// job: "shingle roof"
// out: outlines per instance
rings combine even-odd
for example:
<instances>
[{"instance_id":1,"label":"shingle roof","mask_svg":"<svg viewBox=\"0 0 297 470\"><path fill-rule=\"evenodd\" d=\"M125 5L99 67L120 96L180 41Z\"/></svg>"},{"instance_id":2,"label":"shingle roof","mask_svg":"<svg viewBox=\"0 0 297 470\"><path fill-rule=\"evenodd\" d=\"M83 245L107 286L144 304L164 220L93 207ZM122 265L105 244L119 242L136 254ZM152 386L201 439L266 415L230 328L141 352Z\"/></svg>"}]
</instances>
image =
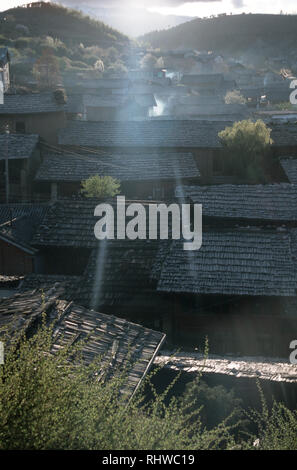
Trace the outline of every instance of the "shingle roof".
<instances>
[{"instance_id":1,"label":"shingle roof","mask_svg":"<svg viewBox=\"0 0 297 470\"><path fill-rule=\"evenodd\" d=\"M76 296L77 290L82 279L83 278L80 276L58 275L38 274L33 273L25 276L19 285L18 289L21 291L26 291L30 290L39 289L48 290L58 284L64 289L63 298L66 300L75 300Z\"/></svg>"},{"instance_id":2,"label":"shingle roof","mask_svg":"<svg viewBox=\"0 0 297 470\"><path fill-rule=\"evenodd\" d=\"M218 74L184 74L181 80L181 83L185 85L194 86L198 86L202 84L212 85L215 83L216 87L220 85L224 78L223 74L216 73Z\"/></svg>"},{"instance_id":3,"label":"shingle roof","mask_svg":"<svg viewBox=\"0 0 297 470\"><path fill-rule=\"evenodd\" d=\"M29 335L34 331L33 327L40 322L42 313L45 312L50 319L56 320L54 324L54 335L53 352L74 341L78 338L87 340L82 349L82 358L86 364L90 363L97 357L102 356L102 370L106 370L104 377L110 378L114 376L120 368L127 367L127 378L123 386L122 392L129 397L135 392L137 387L147 372L166 336L162 333L151 330L123 319L88 310L75 304L60 300L63 296L63 289L54 287L47 291L35 290L16 295L8 299L0 300L0 326L19 335L25 330Z\"/></svg>"},{"instance_id":4,"label":"shingle roof","mask_svg":"<svg viewBox=\"0 0 297 470\"><path fill-rule=\"evenodd\" d=\"M72 200L68 199L59 201L50 207L46 216L36 232L33 241L33 245L40 246L58 246L94 248L97 246L97 241L94 235L94 226L97 220L94 216L94 208L103 201L91 199L86 199Z\"/></svg>"},{"instance_id":5,"label":"shingle roof","mask_svg":"<svg viewBox=\"0 0 297 470\"><path fill-rule=\"evenodd\" d=\"M147 120L149 121L125 122L116 122L112 121L106 122L70 122L67 128L60 130L58 136L59 140L59 144L96 147L174 147L199 147L203 148L220 147L218 136L218 132L224 129L228 123L229 126L233 123L217 122L194 121L158 120L159 121Z\"/></svg>"},{"instance_id":6,"label":"shingle roof","mask_svg":"<svg viewBox=\"0 0 297 470\"><path fill-rule=\"evenodd\" d=\"M94 308L113 307L120 305L122 310L124 304L134 308L145 303L146 307L153 305L156 298L156 284L151 275L153 264L157 253L159 242L156 240L108 240L100 244L98 248L92 252L89 263L84 274L77 293L77 297L80 303L88 307ZM156 305L160 308L159 299Z\"/></svg>"},{"instance_id":7,"label":"shingle roof","mask_svg":"<svg viewBox=\"0 0 297 470\"><path fill-rule=\"evenodd\" d=\"M27 114L46 113L57 112L65 110L65 105L58 104L54 97L52 93L33 93L31 94L5 94L4 99L4 104L0 106L0 115L7 114Z\"/></svg>"},{"instance_id":8,"label":"shingle roof","mask_svg":"<svg viewBox=\"0 0 297 470\"><path fill-rule=\"evenodd\" d=\"M287 158L282 158L280 159L280 163L286 174L289 181L294 184L297 184L297 158L289 157Z\"/></svg>"},{"instance_id":9,"label":"shingle roof","mask_svg":"<svg viewBox=\"0 0 297 470\"><path fill-rule=\"evenodd\" d=\"M30 252L35 252L31 244L33 236L39 225L45 216L48 210L48 206L44 205L22 204L0 204L0 237L10 243L17 245Z\"/></svg>"},{"instance_id":10,"label":"shingle roof","mask_svg":"<svg viewBox=\"0 0 297 470\"><path fill-rule=\"evenodd\" d=\"M30 158L37 145L39 140L39 136L34 134L29 135L21 134L0 134L0 161L6 158L7 152L10 159L17 159ZM1 110L1 104L0 107Z\"/></svg>"},{"instance_id":11,"label":"shingle roof","mask_svg":"<svg viewBox=\"0 0 297 470\"><path fill-rule=\"evenodd\" d=\"M270 221L297 221L297 186L290 184L283 183L284 184L251 185L239 185L227 184L208 186L177 186L176 191L176 197L189 197L194 203L201 204L204 216L221 218L244 219Z\"/></svg>"},{"instance_id":12,"label":"shingle roof","mask_svg":"<svg viewBox=\"0 0 297 470\"><path fill-rule=\"evenodd\" d=\"M46 155L36 175L36 181L80 181L96 174L103 175L108 175L117 178L121 181L148 180L174 179L177 178L193 178L201 176L191 153L151 153L149 154L140 153L136 154L111 154L107 156L93 154L85 155Z\"/></svg>"},{"instance_id":13,"label":"shingle roof","mask_svg":"<svg viewBox=\"0 0 297 470\"><path fill-rule=\"evenodd\" d=\"M61 129L58 134L59 144L64 145L68 145L98 147L143 147L208 148L221 148L222 145L217 134L234 123L229 121L185 120L159 119L161 120L134 121L119 122L111 121L89 122L77 121L73 121L68 124L67 128ZM288 123L284 124L273 124L269 125L272 130L271 136L274 146L281 147L297 146L297 125L293 123Z\"/></svg>"},{"instance_id":14,"label":"shingle roof","mask_svg":"<svg viewBox=\"0 0 297 470\"><path fill-rule=\"evenodd\" d=\"M294 272L289 234L274 231L252 230L239 230L204 231L203 236L202 248L198 251L183 251L183 241L173 241L169 252L163 264L157 288L159 292L202 294L269 296L296 296L296 276Z\"/></svg>"}]
</instances>

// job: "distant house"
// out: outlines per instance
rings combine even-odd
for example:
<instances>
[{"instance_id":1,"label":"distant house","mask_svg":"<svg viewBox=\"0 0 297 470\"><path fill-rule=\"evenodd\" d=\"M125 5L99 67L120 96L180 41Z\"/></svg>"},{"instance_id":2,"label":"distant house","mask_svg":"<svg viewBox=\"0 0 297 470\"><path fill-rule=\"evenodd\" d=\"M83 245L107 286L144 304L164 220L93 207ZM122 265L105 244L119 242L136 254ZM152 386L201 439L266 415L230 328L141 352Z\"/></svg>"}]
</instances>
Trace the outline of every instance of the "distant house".
<instances>
[{"instance_id":1,"label":"distant house","mask_svg":"<svg viewBox=\"0 0 297 470\"><path fill-rule=\"evenodd\" d=\"M34 93L30 94L6 94L4 98L4 104L0 106L0 133L7 125L12 133L31 134L37 134L48 142L53 144L57 142L57 131L66 125L65 110L65 104L61 104L55 97L53 93Z\"/></svg>"},{"instance_id":2,"label":"distant house","mask_svg":"<svg viewBox=\"0 0 297 470\"><path fill-rule=\"evenodd\" d=\"M82 351L82 359L84 364L89 364L101 355L102 365L100 372L98 369L98 380L109 380L119 372L125 370L126 377L121 389L124 398L128 400L134 395L141 382L148 372L154 360L164 341L165 337L163 333L145 328L118 317L111 316L84 308L72 302L65 301L63 288L56 284L45 290L37 289L18 294L8 299L0 299L0 323L1 331L7 332L17 340L24 334L28 337L33 336L37 326L41 324L43 314L49 321L53 322L54 332L52 351L54 353L79 337L84 340Z\"/></svg>"},{"instance_id":3,"label":"distant house","mask_svg":"<svg viewBox=\"0 0 297 470\"><path fill-rule=\"evenodd\" d=\"M38 250L32 246L31 242L34 234L37 228L42 221L47 211L47 206L25 204L9 205L0 205L0 274L9 275L21 275L33 273L39 270Z\"/></svg>"},{"instance_id":4,"label":"distant house","mask_svg":"<svg viewBox=\"0 0 297 470\"><path fill-rule=\"evenodd\" d=\"M99 121L122 120L129 120L137 118L146 118L157 104L153 94L130 94L125 95L119 94L114 94L106 96L88 95L83 95L83 103L85 119L89 121Z\"/></svg>"},{"instance_id":5,"label":"distant house","mask_svg":"<svg viewBox=\"0 0 297 470\"><path fill-rule=\"evenodd\" d=\"M45 155L42 163L36 174L35 180L38 185L37 191L42 193L44 197L51 194L51 198L66 197L79 194L81 187L81 181L95 175L106 176L111 176L120 180L121 184L121 193L130 198L141 199L167 199L172 198L177 181L187 183L198 181L200 174L191 152L178 153L166 152L119 154L110 152L89 154L51 154Z\"/></svg>"},{"instance_id":6,"label":"distant house","mask_svg":"<svg viewBox=\"0 0 297 470\"><path fill-rule=\"evenodd\" d=\"M7 92L10 86L10 55L7 47L1 47L0 50L0 81L3 85L0 84L1 87L3 87L3 93Z\"/></svg>"},{"instance_id":7,"label":"distant house","mask_svg":"<svg viewBox=\"0 0 297 470\"><path fill-rule=\"evenodd\" d=\"M289 157L283 157L280 159L280 163L287 177L289 182L295 185L297 185L297 158Z\"/></svg>"},{"instance_id":8,"label":"distant house","mask_svg":"<svg viewBox=\"0 0 297 470\"><path fill-rule=\"evenodd\" d=\"M283 183L281 184L251 185L236 184L227 184L203 186L177 186L175 195L179 198L185 198L194 203L202 204L204 217L217 220L218 225L237 222L238 224L242 223L256 225L270 224L277 226L284 223L295 226L297 225L297 186L291 184Z\"/></svg>"},{"instance_id":9,"label":"distant house","mask_svg":"<svg viewBox=\"0 0 297 470\"><path fill-rule=\"evenodd\" d=\"M31 198L32 192L32 183L35 172L40 163L39 135L9 134L0 134L0 199L2 202L6 200L5 161L8 157L8 190L9 202L25 201Z\"/></svg>"},{"instance_id":10,"label":"distant house","mask_svg":"<svg viewBox=\"0 0 297 470\"><path fill-rule=\"evenodd\" d=\"M211 73L209 74L184 74L182 78L180 83L186 87L189 92L197 92L201 94L208 95L218 95L226 93L226 91L234 89L236 85L235 81L229 80L225 80L224 75L220 73Z\"/></svg>"},{"instance_id":11,"label":"distant house","mask_svg":"<svg viewBox=\"0 0 297 470\"><path fill-rule=\"evenodd\" d=\"M66 129L59 131L59 143L62 147L74 149L79 152L80 147L108 151L112 149L113 153L126 154L144 154L164 152L169 154L176 153L192 153L202 177L210 177L213 173L213 161L215 157L220 155L222 147L218 137L218 132L233 123L221 122L213 122L186 120L147 120L149 121L109 122L80 122L70 121Z\"/></svg>"}]
</instances>

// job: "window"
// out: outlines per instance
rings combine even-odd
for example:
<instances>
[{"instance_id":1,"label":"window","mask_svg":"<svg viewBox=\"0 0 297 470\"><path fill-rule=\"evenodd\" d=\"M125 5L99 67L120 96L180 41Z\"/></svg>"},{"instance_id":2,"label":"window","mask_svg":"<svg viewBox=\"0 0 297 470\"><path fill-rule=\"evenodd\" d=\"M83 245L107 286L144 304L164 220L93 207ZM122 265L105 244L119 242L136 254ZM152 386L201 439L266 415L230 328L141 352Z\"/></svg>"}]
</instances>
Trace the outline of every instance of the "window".
<instances>
[{"instance_id":1,"label":"window","mask_svg":"<svg viewBox=\"0 0 297 470\"><path fill-rule=\"evenodd\" d=\"M15 127L16 133L25 133L25 122L21 121L17 121Z\"/></svg>"}]
</instances>

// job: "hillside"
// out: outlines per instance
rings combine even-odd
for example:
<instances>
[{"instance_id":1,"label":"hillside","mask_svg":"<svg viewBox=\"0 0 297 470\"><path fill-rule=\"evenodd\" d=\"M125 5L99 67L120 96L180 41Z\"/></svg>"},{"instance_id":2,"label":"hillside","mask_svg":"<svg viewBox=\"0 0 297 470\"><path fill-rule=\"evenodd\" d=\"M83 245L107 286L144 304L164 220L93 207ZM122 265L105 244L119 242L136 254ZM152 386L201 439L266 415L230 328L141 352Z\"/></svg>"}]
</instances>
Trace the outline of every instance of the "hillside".
<instances>
[{"instance_id":1,"label":"hillside","mask_svg":"<svg viewBox=\"0 0 297 470\"><path fill-rule=\"evenodd\" d=\"M28 36L35 37L50 36L61 40L66 43L78 44L82 42L86 45L99 45L102 47L112 46L119 42L123 44L127 43L128 39L125 35L106 25L103 22L95 20L75 10L69 9L57 4L51 3L38 2L38 3L29 4L25 7L12 8L0 14L0 33L5 36L14 39L20 36L21 29L16 28L17 25L22 25L29 29Z\"/></svg>"},{"instance_id":2,"label":"hillside","mask_svg":"<svg viewBox=\"0 0 297 470\"><path fill-rule=\"evenodd\" d=\"M202 50L214 50L224 52L238 52L249 49L255 52L255 46L271 49L274 56L280 53L288 54L292 49L296 50L297 30L297 15L278 15L244 14L240 15L219 16L214 18L196 19L167 30L153 32L145 35L138 39L149 43L154 47L164 49L192 48Z\"/></svg>"},{"instance_id":3,"label":"hillside","mask_svg":"<svg viewBox=\"0 0 297 470\"><path fill-rule=\"evenodd\" d=\"M59 5L51 3L38 2L21 7L10 9L0 14L0 47L8 46L11 58L11 70L14 84L26 85L34 81L34 64L39 61L47 50L53 56L62 77L69 76L73 77L76 73L93 71L96 63L103 62L105 71L116 70L120 71L125 70L129 56L127 52L131 43L127 36L106 25L102 22L92 19L78 11L68 9Z\"/></svg>"}]
</instances>

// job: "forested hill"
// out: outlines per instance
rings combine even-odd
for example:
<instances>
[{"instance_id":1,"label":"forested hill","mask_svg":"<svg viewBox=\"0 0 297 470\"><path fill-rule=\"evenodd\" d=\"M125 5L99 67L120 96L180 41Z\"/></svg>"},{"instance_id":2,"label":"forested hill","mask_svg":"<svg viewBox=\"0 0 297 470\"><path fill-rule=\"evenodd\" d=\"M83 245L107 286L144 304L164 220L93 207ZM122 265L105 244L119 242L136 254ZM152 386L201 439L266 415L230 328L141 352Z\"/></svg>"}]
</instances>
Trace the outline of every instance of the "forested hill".
<instances>
[{"instance_id":1,"label":"forested hill","mask_svg":"<svg viewBox=\"0 0 297 470\"><path fill-rule=\"evenodd\" d=\"M101 22L84 15L78 11L69 9L56 4L40 2L27 5L23 7L13 8L0 13L0 34L6 38L15 39L20 36L21 29L19 25L24 26L23 31L26 31L26 35L34 38L48 36L59 39L68 45L82 43L87 46L98 45L101 47L109 47L128 43L128 38L123 34Z\"/></svg>"},{"instance_id":2,"label":"forested hill","mask_svg":"<svg viewBox=\"0 0 297 470\"><path fill-rule=\"evenodd\" d=\"M275 15L253 14L243 14L239 15L218 16L214 18L196 19L167 30L152 32L141 37L140 40L150 43L154 47L164 49L192 48L202 50L215 50L228 51L246 49L255 46L255 44L274 47L275 51L290 52L287 48L292 48L296 49L297 39L297 15Z\"/></svg>"}]
</instances>

